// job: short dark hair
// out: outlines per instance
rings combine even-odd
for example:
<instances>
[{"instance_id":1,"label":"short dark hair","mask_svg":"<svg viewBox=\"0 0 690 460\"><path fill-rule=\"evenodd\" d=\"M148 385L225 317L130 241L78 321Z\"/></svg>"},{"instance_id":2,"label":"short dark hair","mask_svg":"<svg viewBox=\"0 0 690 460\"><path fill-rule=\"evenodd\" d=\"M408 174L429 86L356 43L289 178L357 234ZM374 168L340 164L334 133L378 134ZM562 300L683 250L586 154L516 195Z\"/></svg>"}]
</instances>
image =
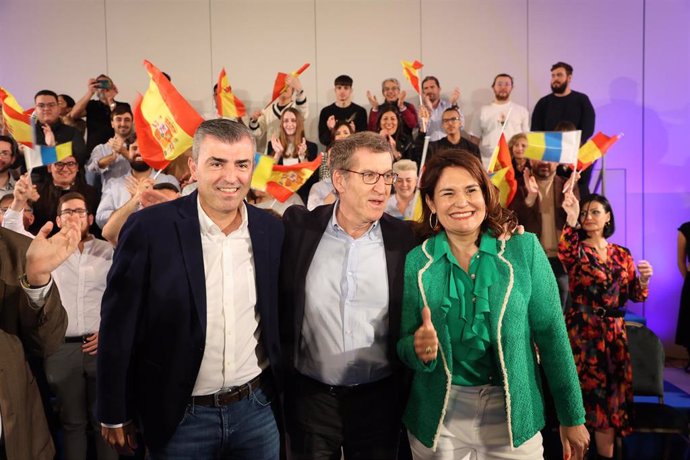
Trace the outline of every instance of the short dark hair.
<instances>
[{"instance_id":1,"label":"short dark hair","mask_svg":"<svg viewBox=\"0 0 690 460\"><path fill-rule=\"evenodd\" d=\"M492 84L491 87L495 86L497 79L503 77L509 78L511 83L511 87L514 84L512 76L506 73L501 73L495 76Z\"/></svg>"},{"instance_id":2,"label":"short dark hair","mask_svg":"<svg viewBox=\"0 0 690 460\"><path fill-rule=\"evenodd\" d=\"M13 137L5 135L0 135L0 141L3 141L9 143L12 156L16 159L19 154L19 148L17 143Z\"/></svg>"},{"instance_id":3,"label":"short dark hair","mask_svg":"<svg viewBox=\"0 0 690 460\"><path fill-rule=\"evenodd\" d=\"M563 120L558 122L554 128L554 131L559 132L563 132L576 131L577 129L576 125L569 121Z\"/></svg>"},{"instance_id":4,"label":"short dark hair","mask_svg":"<svg viewBox=\"0 0 690 460\"><path fill-rule=\"evenodd\" d=\"M44 89L37 92L34 97L34 102L38 96L51 96L55 98L55 99L57 103L58 98L58 94L51 90Z\"/></svg>"},{"instance_id":5,"label":"short dark hair","mask_svg":"<svg viewBox=\"0 0 690 460\"><path fill-rule=\"evenodd\" d=\"M197 162L199 157L201 142L208 136L212 136L225 143L232 144L239 142L244 139L249 139L252 144L254 151L256 151L256 142L254 137L248 127L241 123L227 119L220 118L203 121L197 128L193 138L192 153L193 160Z\"/></svg>"},{"instance_id":6,"label":"short dark hair","mask_svg":"<svg viewBox=\"0 0 690 460\"><path fill-rule=\"evenodd\" d=\"M87 210L87 214L91 214L88 208L88 204L85 197L80 193L75 191L71 191L66 193L59 198L56 210L58 217L60 214L61 208L64 203L69 200L78 199L83 201Z\"/></svg>"},{"instance_id":7,"label":"short dark hair","mask_svg":"<svg viewBox=\"0 0 690 460\"><path fill-rule=\"evenodd\" d=\"M436 83L436 84L440 89L440 84L438 79L434 76L426 76L422 81L422 82L421 86L423 87L426 82L432 80Z\"/></svg>"},{"instance_id":8,"label":"short dark hair","mask_svg":"<svg viewBox=\"0 0 690 460\"><path fill-rule=\"evenodd\" d=\"M70 96L66 94L59 94L59 97L62 97L67 107L71 108L75 106L75 100Z\"/></svg>"},{"instance_id":9,"label":"short dark hair","mask_svg":"<svg viewBox=\"0 0 690 460\"><path fill-rule=\"evenodd\" d=\"M340 140L334 143L329 154L330 164L331 171L351 169L352 165L352 157L357 149L366 148L374 152L388 153L392 157L392 153L391 146L388 140L378 134L367 131L362 131Z\"/></svg>"},{"instance_id":10,"label":"short dark hair","mask_svg":"<svg viewBox=\"0 0 690 460\"><path fill-rule=\"evenodd\" d=\"M114 117L118 115L129 114L133 117L133 113L131 108L129 104L117 104L110 114L110 118L111 122L114 118Z\"/></svg>"},{"instance_id":11,"label":"short dark hair","mask_svg":"<svg viewBox=\"0 0 690 460\"><path fill-rule=\"evenodd\" d=\"M152 189L155 190L167 190L172 191L176 193L180 193L180 191L173 183L165 182L160 182L162 183L157 183L153 185Z\"/></svg>"},{"instance_id":12,"label":"short dark hair","mask_svg":"<svg viewBox=\"0 0 690 460\"><path fill-rule=\"evenodd\" d=\"M608 225L604 226L603 234L604 238L610 237L615 231L615 220L611 205L607 198L602 195L596 194L591 194L580 200L580 209L583 210L585 206L593 202L600 203L604 209L604 211L609 213L611 218ZM587 238L586 232L582 229L579 229L580 237L583 238ZM578 221L581 226L581 216L578 216Z\"/></svg>"},{"instance_id":13,"label":"short dark hair","mask_svg":"<svg viewBox=\"0 0 690 460\"><path fill-rule=\"evenodd\" d=\"M346 75L341 75L336 78L334 82L334 86L343 86L352 87L353 85L353 80L350 76Z\"/></svg>"},{"instance_id":14,"label":"short dark hair","mask_svg":"<svg viewBox=\"0 0 690 460\"><path fill-rule=\"evenodd\" d=\"M566 72L567 75L572 75L573 71L573 67L565 62L560 61L556 63L551 67L551 71L553 71L558 68L563 68Z\"/></svg>"}]
</instances>

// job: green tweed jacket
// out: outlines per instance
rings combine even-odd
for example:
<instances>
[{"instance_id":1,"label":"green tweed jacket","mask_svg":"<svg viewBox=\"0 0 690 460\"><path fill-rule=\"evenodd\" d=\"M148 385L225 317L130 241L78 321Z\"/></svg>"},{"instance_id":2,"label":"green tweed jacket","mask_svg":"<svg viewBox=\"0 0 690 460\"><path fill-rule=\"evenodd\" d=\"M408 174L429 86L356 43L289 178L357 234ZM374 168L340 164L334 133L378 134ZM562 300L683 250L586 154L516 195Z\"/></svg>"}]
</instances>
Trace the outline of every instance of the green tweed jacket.
<instances>
[{"instance_id":1,"label":"green tweed jacket","mask_svg":"<svg viewBox=\"0 0 690 460\"><path fill-rule=\"evenodd\" d=\"M553 393L560 423L565 426L584 424L585 414L577 373L567 335L556 284L552 271L544 252L534 234L515 235L507 242L496 241L496 254L485 255L493 258L499 277L489 288L491 342L502 377L506 402L507 422L512 445L517 447L532 437L544 427L544 405L537 362L540 358ZM412 388L403 420L407 428L425 445L435 450L448 403L452 372L452 351L444 311L439 307L447 291L450 269L447 259L433 260L431 256L437 237L432 237L409 253L406 260L401 335L397 348L401 360L415 372ZM424 290L439 340L439 354L437 359L425 365L414 353L414 332L421 326L421 310L424 305L420 284ZM417 274L428 265L419 279Z\"/></svg>"}]
</instances>

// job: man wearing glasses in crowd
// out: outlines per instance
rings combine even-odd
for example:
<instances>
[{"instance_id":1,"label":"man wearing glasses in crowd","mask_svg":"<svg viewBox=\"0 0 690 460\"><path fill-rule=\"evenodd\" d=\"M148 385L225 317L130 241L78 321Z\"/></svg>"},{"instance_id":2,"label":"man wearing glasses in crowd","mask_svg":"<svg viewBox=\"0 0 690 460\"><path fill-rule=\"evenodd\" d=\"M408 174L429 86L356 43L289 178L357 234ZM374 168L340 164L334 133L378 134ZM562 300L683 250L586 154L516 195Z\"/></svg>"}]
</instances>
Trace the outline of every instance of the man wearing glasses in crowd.
<instances>
[{"instance_id":1,"label":"man wearing glasses in crowd","mask_svg":"<svg viewBox=\"0 0 690 460\"><path fill-rule=\"evenodd\" d=\"M336 203L318 207L311 211L299 206L289 207L283 217L285 232L281 270L281 335L288 373L285 400L286 422L293 459L320 458L356 458L381 459L396 458L400 429L401 412L406 398L405 374L396 354L396 343L399 336L404 257L414 243L411 229L407 224L384 213L396 175L392 168L391 145L379 135L362 131L333 145L330 156L333 184L338 196Z\"/></svg>"},{"instance_id":2,"label":"man wearing glasses in crowd","mask_svg":"<svg viewBox=\"0 0 690 460\"><path fill-rule=\"evenodd\" d=\"M47 130L51 132L56 143L50 145L72 142L72 151L74 157L82 168L88 159L88 153L81 133L73 127L65 125L61 120L60 115L60 109L58 106L58 95L54 92L50 90L42 90L37 92L34 98L35 102L35 115L37 120L35 133L36 137L36 143L40 145L48 145L47 137L50 137Z\"/></svg>"},{"instance_id":3,"label":"man wearing glasses in crowd","mask_svg":"<svg viewBox=\"0 0 690 460\"><path fill-rule=\"evenodd\" d=\"M95 188L87 184L79 173L79 163L72 155L46 167L51 177L37 187L38 196L33 206L35 219L29 231L34 234L48 221L54 222L57 216L57 205L61 196L69 192L78 192L84 196L87 204L87 208L91 214L95 214L99 199L99 193ZM100 236L100 229L95 225L91 225L91 232ZM54 228L53 233L58 231Z\"/></svg>"}]
</instances>

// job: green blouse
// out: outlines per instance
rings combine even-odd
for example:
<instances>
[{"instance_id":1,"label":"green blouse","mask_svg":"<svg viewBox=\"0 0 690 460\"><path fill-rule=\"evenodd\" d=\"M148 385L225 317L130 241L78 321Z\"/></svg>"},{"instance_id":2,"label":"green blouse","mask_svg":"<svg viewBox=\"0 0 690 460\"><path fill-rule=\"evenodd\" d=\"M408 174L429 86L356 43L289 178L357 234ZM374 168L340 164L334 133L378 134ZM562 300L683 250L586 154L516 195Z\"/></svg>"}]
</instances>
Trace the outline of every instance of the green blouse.
<instances>
[{"instance_id":1,"label":"green blouse","mask_svg":"<svg viewBox=\"0 0 690 460\"><path fill-rule=\"evenodd\" d=\"M452 384L463 386L475 386L487 384L501 385L500 376L491 342L489 329L490 325L488 289L497 279L497 268L495 262L497 243L495 238L486 233L481 238L479 250L471 259L468 272L461 268L450 248L445 232L441 232L437 237L438 241L434 249L433 258L437 260L445 257L449 263L447 290L444 294L441 307L445 314L452 348L453 364Z\"/></svg>"}]
</instances>

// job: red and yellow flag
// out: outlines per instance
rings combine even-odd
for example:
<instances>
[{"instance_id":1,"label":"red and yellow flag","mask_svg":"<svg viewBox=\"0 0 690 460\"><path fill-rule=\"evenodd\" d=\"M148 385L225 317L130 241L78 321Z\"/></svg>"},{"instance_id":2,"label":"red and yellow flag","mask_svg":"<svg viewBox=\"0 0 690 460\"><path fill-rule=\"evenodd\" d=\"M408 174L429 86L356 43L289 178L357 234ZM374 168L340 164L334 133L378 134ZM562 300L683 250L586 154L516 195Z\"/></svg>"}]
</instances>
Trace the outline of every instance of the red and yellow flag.
<instances>
[{"instance_id":1,"label":"red and yellow flag","mask_svg":"<svg viewBox=\"0 0 690 460\"><path fill-rule=\"evenodd\" d=\"M403 67L403 74L417 92L417 93L421 94L419 77L418 74L418 70L422 68L423 64L416 60L412 62L403 60L401 63Z\"/></svg>"},{"instance_id":2,"label":"red and yellow flag","mask_svg":"<svg viewBox=\"0 0 690 460\"><path fill-rule=\"evenodd\" d=\"M291 195L301 188L317 169L321 166L322 155L318 155L315 160L308 162L304 162L289 166L279 165L274 165L271 175L266 184L266 192L281 202L285 202Z\"/></svg>"},{"instance_id":3,"label":"red and yellow flag","mask_svg":"<svg viewBox=\"0 0 690 460\"><path fill-rule=\"evenodd\" d=\"M288 74L279 72L274 83L273 91L271 100L275 101L281 93L287 89L287 85L286 80ZM298 76L302 74L310 65L309 63L305 63L304 65L297 70L291 73L292 76Z\"/></svg>"},{"instance_id":4,"label":"red and yellow flag","mask_svg":"<svg viewBox=\"0 0 690 460\"><path fill-rule=\"evenodd\" d=\"M577 167L578 171L582 171L589 167L598 159L604 155L611 146L619 140L622 134L609 137L601 132L598 132L581 147L578 152L578 156Z\"/></svg>"},{"instance_id":5,"label":"red and yellow flag","mask_svg":"<svg viewBox=\"0 0 690 460\"><path fill-rule=\"evenodd\" d=\"M494 173L491 177L492 182L498 187L500 202L503 207L507 207L512 202L517 190L517 182L508 145L506 141L504 133L501 133L498 144L492 155L488 171L490 173Z\"/></svg>"},{"instance_id":6,"label":"red and yellow flag","mask_svg":"<svg viewBox=\"0 0 690 460\"><path fill-rule=\"evenodd\" d=\"M245 105L242 102L232 91L232 89L229 83L225 69L223 68L220 73L217 85L215 97L217 113L220 117L235 118L243 117L246 113Z\"/></svg>"},{"instance_id":7,"label":"red and yellow flag","mask_svg":"<svg viewBox=\"0 0 690 460\"><path fill-rule=\"evenodd\" d=\"M150 77L149 87L144 95L137 98L134 109L134 119L140 153L147 164L155 169L165 168L169 163L191 147L194 133L196 129L203 120L191 105L185 100L171 83L156 66L145 59L144 64Z\"/></svg>"},{"instance_id":8,"label":"red and yellow flag","mask_svg":"<svg viewBox=\"0 0 690 460\"><path fill-rule=\"evenodd\" d=\"M11 93L0 86L0 100L2 103L2 114L5 125L13 138L18 142L29 147L33 147L33 137L31 125L30 115L24 112L23 108L19 104Z\"/></svg>"}]
</instances>

